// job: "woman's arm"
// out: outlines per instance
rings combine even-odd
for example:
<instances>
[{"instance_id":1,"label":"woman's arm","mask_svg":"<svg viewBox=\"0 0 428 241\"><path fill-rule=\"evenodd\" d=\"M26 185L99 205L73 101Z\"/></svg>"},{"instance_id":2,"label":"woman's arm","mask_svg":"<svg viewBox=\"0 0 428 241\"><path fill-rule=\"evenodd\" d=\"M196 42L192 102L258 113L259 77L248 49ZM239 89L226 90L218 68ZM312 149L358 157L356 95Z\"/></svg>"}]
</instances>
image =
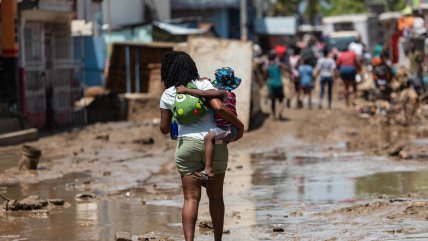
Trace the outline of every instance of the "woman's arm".
<instances>
[{"instance_id":1,"label":"woman's arm","mask_svg":"<svg viewBox=\"0 0 428 241\"><path fill-rule=\"evenodd\" d=\"M164 109L161 108L160 111L161 120L160 121L160 130L162 134L168 134L170 131L172 117L172 113L170 110Z\"/></svg>"},{"instance_id":2,"label":"woman's arm","mask_svg":"<svg viewBox=\"0 0 428 241\"><path fill-rule=\"evenodd\" d=\"M223 102L216 98L209 100L210 107L211 106L216 113L220 115L223 119L227 121L233 125L238 129L238 135L236 140L235 141L240 139L243 135L244 130L244 126L243 124L230 109L225 106L224 106Z\"/></svg>"}]
</instances>

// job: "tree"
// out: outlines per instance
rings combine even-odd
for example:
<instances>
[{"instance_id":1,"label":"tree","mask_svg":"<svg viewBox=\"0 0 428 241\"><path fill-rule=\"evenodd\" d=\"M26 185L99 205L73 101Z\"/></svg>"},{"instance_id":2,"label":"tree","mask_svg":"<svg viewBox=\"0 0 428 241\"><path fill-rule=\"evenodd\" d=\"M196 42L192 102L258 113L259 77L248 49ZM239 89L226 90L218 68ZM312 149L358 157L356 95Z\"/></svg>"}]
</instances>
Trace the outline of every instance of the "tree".
<instances>
[{"instance_id":1,"label":"tree","mask_svg":"<svg viewBox=\"0 0 428 241\"><path fill-rule=\"evenodd\" d=\"M389 11L399 11L403 10L406 6L406 0L385 0L386 8Z\"/></svg>"},{"instance_id":2,"label":"tree","mask_svg":"<svg viewBox=\"0 0 428 241\"><path fill-rule=\"evenodd\" d=\"M327 9L328 8L323 8L323 15L326 16L339 15L348 14L363 13L368 12L368 7L365 2L365 0L331 0L331 7Z\"/></svg>"},{"instance_id":3,"label":"tree","mask_svg":"<svg viewBox=\"0 0 428 241\"><path fill-rule=\"evenodd\" d=\"M291 16L295 15L298 11L298 7L300 0L278 0L272 10L272 11L271 15L276 16Z\"/></svg>"}]
</instances>

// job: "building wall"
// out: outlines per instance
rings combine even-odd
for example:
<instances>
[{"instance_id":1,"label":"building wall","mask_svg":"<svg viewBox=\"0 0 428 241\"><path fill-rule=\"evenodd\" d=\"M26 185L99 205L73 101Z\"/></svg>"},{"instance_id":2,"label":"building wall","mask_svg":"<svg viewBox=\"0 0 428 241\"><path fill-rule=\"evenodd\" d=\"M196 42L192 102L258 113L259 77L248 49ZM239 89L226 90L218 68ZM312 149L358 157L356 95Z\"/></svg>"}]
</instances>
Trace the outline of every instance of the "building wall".
<instances>
[{"instance_id":1,"label":"building wall","mask_svg":"<svg viewBox=\"0 0 428 241\"><path fill-rule=\"evenodd\" d=\"M102 4L104 23L109 24L111 23L112 27L116 26L125 25L136 24L144 22L144 9L145 9L143 0L104 0Z\"/></svg>"},{"instance_id":2,"label":"building wall","mask_svg":"<svg viewBox=\"0 0 428 241\"><path fill-rule=\"evenodd\" d=\"M214 24L215 30L219 37L224 38L240 38L240 28L239 9L225 8L218 9L206 9L192 10L194 9L186 10L172 10L172 18L200 17L202 22L210 22Z\"/></svg>"}]
</instances>

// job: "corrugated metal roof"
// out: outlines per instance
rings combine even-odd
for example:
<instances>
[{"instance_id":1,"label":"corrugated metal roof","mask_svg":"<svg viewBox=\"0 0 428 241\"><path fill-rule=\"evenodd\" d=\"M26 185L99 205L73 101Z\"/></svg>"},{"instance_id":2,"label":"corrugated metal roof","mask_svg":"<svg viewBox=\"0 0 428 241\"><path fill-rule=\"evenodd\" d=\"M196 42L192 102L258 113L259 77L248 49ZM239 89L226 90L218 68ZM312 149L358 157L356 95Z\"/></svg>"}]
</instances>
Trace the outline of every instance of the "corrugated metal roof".
<instances>
[{"instance_id":1,"label":"corrugated metal roof","mask_svg":"<svg viewBox=\"0 0 428 241\"><path fill-rule=\"evenodd\" d=\"M207 30L205 29L187 28L170 24L169 23L159 22L155 22L152 24L174 35L185 35L202 34L207 32Z\"/></svg>"},{"instance_id":2,"label":"corrugated metal roof","mask_svg":"<svg viewBox=\"0 0 428 241\"><path fill-rule=\"evenodd\" d=\"M294 17L268 17L261 19L257 19L255 23L255 31L257 34L264 35L292 35L296 34L296 18Z\"/></svg>"}]
</instances>

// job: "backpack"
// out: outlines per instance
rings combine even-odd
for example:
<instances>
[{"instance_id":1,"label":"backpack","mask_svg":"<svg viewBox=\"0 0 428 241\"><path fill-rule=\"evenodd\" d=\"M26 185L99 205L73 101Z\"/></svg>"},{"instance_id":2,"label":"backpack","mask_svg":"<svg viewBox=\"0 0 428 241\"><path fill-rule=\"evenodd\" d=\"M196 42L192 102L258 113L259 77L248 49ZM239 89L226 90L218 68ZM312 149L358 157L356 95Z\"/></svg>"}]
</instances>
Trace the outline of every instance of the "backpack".
<instances>
[{"instance_id":1,"label":"backpack","mask_svg":"<svg viewBox=\"0 0 428 241\"><path fill-rule=\"evenodd\" d=\"M177 94L173 106L173 116L176 121L180 124L186 124L194 122L209 112L206 104L205 99L196 97L188 94ZM185 87L192 89L197 89L196 85L190 82Z\"/></svg>"}]
</instances>

